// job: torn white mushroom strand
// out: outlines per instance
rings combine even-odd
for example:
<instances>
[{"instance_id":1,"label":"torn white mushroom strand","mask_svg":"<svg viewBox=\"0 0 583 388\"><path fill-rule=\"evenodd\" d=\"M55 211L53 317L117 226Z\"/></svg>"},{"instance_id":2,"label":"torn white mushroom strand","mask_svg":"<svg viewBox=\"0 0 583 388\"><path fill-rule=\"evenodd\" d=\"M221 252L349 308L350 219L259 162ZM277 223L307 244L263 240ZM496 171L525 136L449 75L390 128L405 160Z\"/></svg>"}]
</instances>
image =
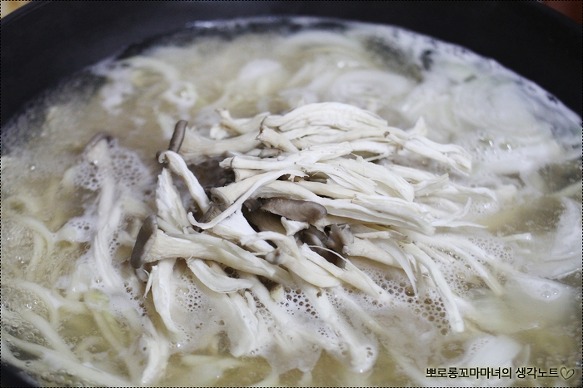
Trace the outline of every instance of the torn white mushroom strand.
<instances>
[{"instance_id":1,"label":"torn white mushroom strand","mask_svg":"<svg viewBox=\"0 0 583 388\"><path fill-rule=\"evenodd\" d=\"M289 357L288 367L308 372L317 359L305 364L306 357L298 357L308 345L328 352L356 371L367 371L375 364L378 344L360 332L354 321L347 320L322 290L355 289L382 303L392 303L391 296L358 266L364 261L403 271L415 292L422 286L436 291L444 305L452 331L461 332L465 328L460 301L442 274L438 263L461 259L473 269L473 276L480 279L496 293L501 291L490 258L466 238L467 228L478 226L466 218L471 197L496 202L496 195L486 188L465 187L451 181L448 175L418 169L395 162L404 156L439 163L452 174L467 174L472 165L467 153L458 146L437 144L422 136L429 129L421 119L411 131L391 127L375 114L342 103L316 103L300 107L284 115L263 114L247 119L233 119L227 111L220 111L221 120L214 133L220 135L217 139L207 138L187 128L181 148L161 152L158 159L164 166L159 178L156 202L159 229L153 232L133 250L139 255L131 261L151 267L148 288L152 293L155 307L169 331L179 336L179 329L172 317L170 290L162 282L171 282L179 260L185 260L187 269L204 285L209 300L220 304L216 310L227 324L226 331L232 356L250 356L278 352ZM296 319L282 308L276 294L267 292L266 285L300 290L311 299L318 319L334 339L322 340L321 335L286 332L286 322ZM221 154L226 157L219 165L234 172L235 181L210 190L211 200L187 166ZM186 204L173 181L172 173L184 182L192 203ZM383 325L370 316L366 325L382 338ZM272 336L259 334L267 328L264 314L270 315ZM302 347L289 346L297 336L305 342ZM469 251L456 247L460 239ZM463 226L463 234L455 234Z\"/></svg>"}]
</instances>

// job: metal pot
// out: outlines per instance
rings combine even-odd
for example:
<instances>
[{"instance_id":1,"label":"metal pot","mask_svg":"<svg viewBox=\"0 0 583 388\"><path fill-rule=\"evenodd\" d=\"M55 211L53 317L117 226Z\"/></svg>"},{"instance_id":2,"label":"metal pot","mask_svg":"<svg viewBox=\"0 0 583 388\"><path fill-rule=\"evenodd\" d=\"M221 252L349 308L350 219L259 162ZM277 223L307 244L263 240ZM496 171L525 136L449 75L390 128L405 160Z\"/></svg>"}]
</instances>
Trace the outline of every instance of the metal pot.
<instances>
[{"instance_id":1,"label":"metal pot","mask_svg":"<svg viewBox=\"0 0 583 388\"><path fill-rule=\"evenodd\" d=\"M3 126L23 109L29 101L62 79L106 57L119 53L129 45L178 30L193 21L269 15L291 15L320 16L396 25L452 43L466 47L480 55L495 59L504 66L537 83L580 115L582 111L582 31L578 24L536 2L476 1L393 1L389 2L367 1L330 2L324 1L299 1L233 2L229 1L163 2L135 1L78 1L72 2L41 1L30 3L1 20L1 91L2 95L1 120ZM32 386L31 382L22 380L15 368L2 364L2 386Z\"/></svg>"}]
</instances>

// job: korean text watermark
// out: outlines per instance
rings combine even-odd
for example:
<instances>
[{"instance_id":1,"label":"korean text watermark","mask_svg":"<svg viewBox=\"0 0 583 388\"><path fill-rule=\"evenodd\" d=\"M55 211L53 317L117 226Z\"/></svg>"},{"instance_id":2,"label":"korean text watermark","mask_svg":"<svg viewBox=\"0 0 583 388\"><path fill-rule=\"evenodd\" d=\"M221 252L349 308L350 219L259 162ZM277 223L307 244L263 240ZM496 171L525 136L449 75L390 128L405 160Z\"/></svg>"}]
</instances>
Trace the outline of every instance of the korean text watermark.
<instances>
[{"instance_id":1,"label":"korean text watermark","mask_svg":"<svg viewBox=\"0 0 583 388\"><path fill-rule=\"evenodd\" d=\"M431 367L426 368L426 377L449 378L449 379L462 378L490 379L495 378L509 378L523 379L530 378L534 379L559 378L566 380L572 379L575 374L575 368L559 367L541 368L524 366L524 367Z\"/></svg>"}]
</instances>

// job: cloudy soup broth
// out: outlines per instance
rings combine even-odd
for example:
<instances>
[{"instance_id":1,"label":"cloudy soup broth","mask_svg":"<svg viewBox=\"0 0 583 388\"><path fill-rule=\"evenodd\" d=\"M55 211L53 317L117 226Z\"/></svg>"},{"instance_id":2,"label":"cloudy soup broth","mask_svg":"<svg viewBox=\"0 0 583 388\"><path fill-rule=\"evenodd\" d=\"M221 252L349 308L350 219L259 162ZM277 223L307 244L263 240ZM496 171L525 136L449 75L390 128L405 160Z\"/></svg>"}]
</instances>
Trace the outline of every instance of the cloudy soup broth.
<instances>
[{"instance_id":1,"label":"cloudy soup broth","mask_svg":"<svg viewBox=\"0 0 583 388\"><path fill-rule=\"evenodd\" d=\"M531 82L467 50L393 27L315 19L255 19L194 25L174 35L132 47L66 81L2 131L2 358L45 386L90 385L282 385L577 386L581 380L581 118Z\"/></svg>"}]
</instances>

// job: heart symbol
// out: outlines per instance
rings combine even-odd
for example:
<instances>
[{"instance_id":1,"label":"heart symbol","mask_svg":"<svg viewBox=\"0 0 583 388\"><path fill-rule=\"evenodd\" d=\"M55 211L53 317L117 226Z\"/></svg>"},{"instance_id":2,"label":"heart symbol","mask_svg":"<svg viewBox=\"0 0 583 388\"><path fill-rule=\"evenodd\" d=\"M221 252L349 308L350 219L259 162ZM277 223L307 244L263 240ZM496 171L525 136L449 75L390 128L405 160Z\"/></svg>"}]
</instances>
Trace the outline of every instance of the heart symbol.
<instances>
[{"instance_id":1,"label":"heart symbol","mask_svg":"<svg viewBox=\"0 0 583 388\"><path fill-rule=\"evenodd\" d=\"M568 380L569 379L574 375L575 371L574 369L569 369L563 366L564 367L561 367L559 371L561 376L564 380Z\"/></svg>"}]
</instances>

